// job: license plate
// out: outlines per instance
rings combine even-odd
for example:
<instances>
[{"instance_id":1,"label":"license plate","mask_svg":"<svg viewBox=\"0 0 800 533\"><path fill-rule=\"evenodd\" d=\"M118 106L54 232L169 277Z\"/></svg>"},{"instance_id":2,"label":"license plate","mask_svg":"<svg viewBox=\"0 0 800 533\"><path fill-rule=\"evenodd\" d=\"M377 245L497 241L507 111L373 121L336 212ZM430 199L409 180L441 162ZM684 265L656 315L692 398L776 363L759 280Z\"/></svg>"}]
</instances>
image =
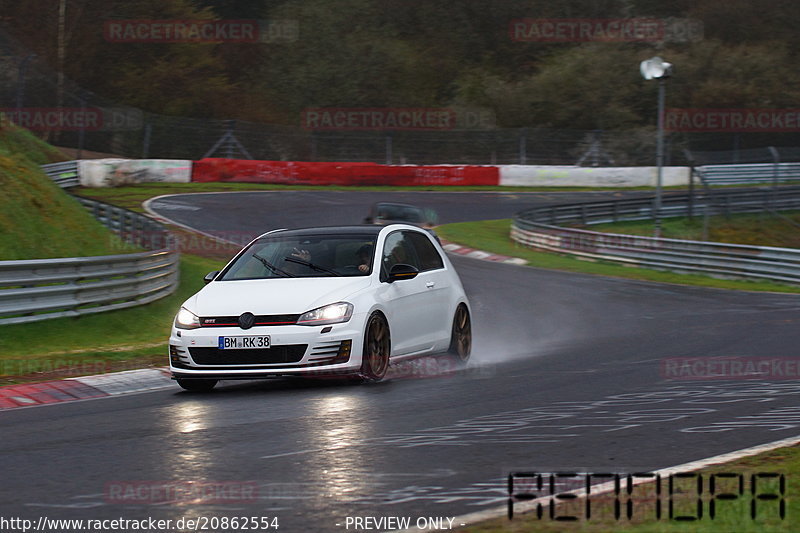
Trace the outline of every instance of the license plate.
<instances>
[{"instance_id":1,"label":"license plate","mask_svg":"<svg viewBox=\"0 0 800 533\"><path fill-rule=\"evenodd\" d=\"M218 349L223 350L250 349L263 349L270 348L270 336L220 336L218 339Z\"/></svg>"}]
</instances>

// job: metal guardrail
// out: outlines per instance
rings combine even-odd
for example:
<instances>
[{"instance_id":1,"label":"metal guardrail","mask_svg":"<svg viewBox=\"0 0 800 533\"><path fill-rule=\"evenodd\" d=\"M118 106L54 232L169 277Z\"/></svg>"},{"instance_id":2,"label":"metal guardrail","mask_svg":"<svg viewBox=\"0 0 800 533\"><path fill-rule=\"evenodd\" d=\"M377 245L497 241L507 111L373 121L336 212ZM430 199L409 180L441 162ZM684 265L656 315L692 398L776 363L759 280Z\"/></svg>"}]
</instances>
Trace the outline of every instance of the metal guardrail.
<instances>
[{"instance_id":1,"label":"metal guardrail","mask_svg":"<svg viewBox=\"0 0 800 533\"><path fill-rule=\"evenodd\" d=\"M57 184L63 188L71 187L80 185L78 166L78 161L67 161L43 165L41 166L42 170Z\"/></svg>"},{"instance_id":2,"label":"metal guardrail","mask_svg":"<svg viewBox=\"0 0 800 533\"><path fill-rule=\"evenodd\" d=\"M160 251L99 257L0 262L0 324L9 324L29 322L67 316L76 316L140 305L167 296L175 290L178 277L177 255L167 250Z\"/></svg>"},{"instance_id":3,"label":"metal guardrail","mask_svg":"<svg viewBox=\"0 0 800 533\"><path fill-rule=\"evenodd\" d=\"M683 216L744 213L768 210L800 208L800 187L784 186L776 189L753 188L749 189L725 189L705 192L701 194L665 194L662 198L661 217ZM534 222L553 225L577 223L586 225L631 220L653 219L655 201L653 197L642 198L624 199L585 203L537 207L517 213L515 217L523 225L529 222Z\"/></svg>"},{"instance_id":4,"label":"metal guardrail","mask_svg":"<svg viewBox=\"0 0 800 533\"><path fill-rule=\"evenodd\" d=\"M774 184L793 181L800 181L800 163L766 163L744 164L705 165L694 168L702 183L708 185L745 184Z\"/></svg>"},{"instance_id":5,"label":"metal guardrail","mask_svg":"<svg viewBox=\"0 0 800 533\"><path fill-rule=\"evenodd\" d=\"M684 273L700 273L721 277L767 280L795 284L800 283L800 250L795 249L703 242L594 232L583 229L560 227L556 225L569 223L592 224L615 221L648 219L652 217L654 198L643 198L536 208L517 213L512 223L511 238L516 242L535 249L566 253L580 257L612 261L631 266L661 269ZM715 198L703 197L695 198L683 194L664 197L662 216L683 216L692 211L697 214L733 213L800 208L800 187L787 187L776 190L727 191L714 193Z\"/></svg>"},{"instance_id":6,"label":"metal guardrail","mask_svg":"<svg viewBox=\"0 0 800 533\"><path fill-rule=\"evenodd\" d=\"M39 321L58 317L77 316L141 305L164 297L176 291L179 280L179 254L172 245L169 232L162 226L146 216L101 202L75 197L78 201L94 214L103 224L120 236L123 242L139 246L149 250L144 252L94 257L6 261L0 262L0 325Z\"/></svg>"},{"instance_id":7,"label":"metal guardrail","mask_svg":"<svg viewBox=\"0 0 800 533\"><path fill-rule=\"evenodd\" d=\"M124 242L138 246L148 250L156 250L173 247L171 235L162 224L144 215L132 211L99 201L81 197L72 196L81 204L99 221L109 229L118 235Z\"/></svg>"}]
</instances>

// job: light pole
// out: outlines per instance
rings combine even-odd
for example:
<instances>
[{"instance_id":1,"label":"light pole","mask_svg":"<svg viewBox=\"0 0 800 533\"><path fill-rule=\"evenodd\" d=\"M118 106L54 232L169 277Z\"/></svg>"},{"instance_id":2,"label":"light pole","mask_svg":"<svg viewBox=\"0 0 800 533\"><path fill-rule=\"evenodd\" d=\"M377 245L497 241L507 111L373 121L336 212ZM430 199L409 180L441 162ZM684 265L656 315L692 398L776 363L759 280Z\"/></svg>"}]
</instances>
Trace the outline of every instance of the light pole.
<instances>
[{"instance_id":1,"label":"light pole","mask_svg":"<svg viewBox=\"0 0 800 533\"><path fill-rule=\"evenodd\" d=\"M640 71L645 80L657 79L659 84L658 93L657 143L656 153L657 171L656 194L654 209L654 237L661 237L661 219L660 219L662 200L662 180L664 156L664 117L665 95L665 79L671 76L672 72L672 64L664 61L661 57L656 56L652 58L641 62L640 67Z\"/></svg>"}]
</instances>

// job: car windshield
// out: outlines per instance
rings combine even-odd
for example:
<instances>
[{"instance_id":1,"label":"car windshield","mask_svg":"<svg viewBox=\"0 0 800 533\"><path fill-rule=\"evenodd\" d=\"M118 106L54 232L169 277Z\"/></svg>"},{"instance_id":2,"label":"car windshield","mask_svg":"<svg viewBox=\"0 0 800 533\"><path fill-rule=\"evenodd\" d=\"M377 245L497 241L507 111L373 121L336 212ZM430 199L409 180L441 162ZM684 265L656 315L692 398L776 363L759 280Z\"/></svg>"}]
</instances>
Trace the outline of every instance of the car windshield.
<instances>
[{"instance_id":1,"label":"car windshield","mask_svg":"<svg viewBox=\"0 0 800 533\"><path fill-rule=\"evenodd\" d=\"M226 268L218 279L222 281L252 279L347 276L366 276L371 273L373 253L375 246L375 237L371 235L350 234L346 235L277 235L260 238L249 246Z\"/></svg>"}]
</instances>

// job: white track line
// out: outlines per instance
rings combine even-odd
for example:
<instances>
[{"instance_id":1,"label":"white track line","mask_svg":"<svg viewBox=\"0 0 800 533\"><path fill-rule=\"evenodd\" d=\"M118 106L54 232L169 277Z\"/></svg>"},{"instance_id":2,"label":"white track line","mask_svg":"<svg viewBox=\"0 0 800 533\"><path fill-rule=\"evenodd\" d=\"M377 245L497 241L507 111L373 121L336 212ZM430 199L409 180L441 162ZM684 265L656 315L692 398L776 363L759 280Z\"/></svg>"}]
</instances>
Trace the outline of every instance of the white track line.
<instances>
[{"instance_id":1,"label":"white track line","mask_svg":"<svg viewBox=\"0 0 800 533\"><path fill-rule=\"evenodd\" d=\"M230 240L221 238L199 230L188 225L175 221L156 212L150 207L150 203L156 200L173 196L177 196L177 194L169 194L151 198L143 202L142 205L145 210L150 216L158 221L165 222L182 228L195 233L199 234L216 241L228 244L233 244L241 246L241 244ZM220 193L195 193L198 194L222 194Z\"/></svg>"}]
</instances>

